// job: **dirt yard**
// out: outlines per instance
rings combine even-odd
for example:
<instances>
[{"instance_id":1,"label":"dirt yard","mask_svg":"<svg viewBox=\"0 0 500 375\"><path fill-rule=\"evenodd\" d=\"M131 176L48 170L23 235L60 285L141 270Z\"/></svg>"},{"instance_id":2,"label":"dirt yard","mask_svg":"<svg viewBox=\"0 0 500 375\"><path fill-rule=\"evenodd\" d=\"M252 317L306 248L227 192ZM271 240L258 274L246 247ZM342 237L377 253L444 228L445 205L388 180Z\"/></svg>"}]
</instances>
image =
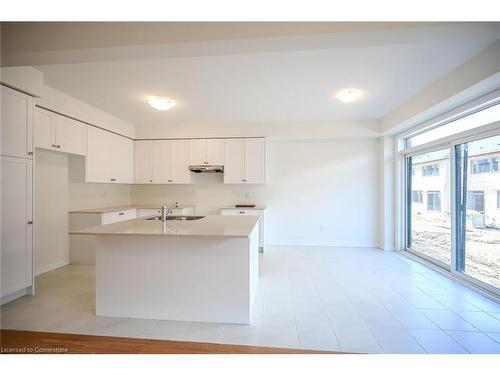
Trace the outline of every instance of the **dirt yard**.
<instances>
[{"instance_id":1,"label":"dirt yard","mask_svg":"<svg viewBox=\"0 0 500 375\"><path fill-rule=\"evenodd\" d=\"M475 229L467 227L466 240L466 251L465 274L496 287L500 289L500 230L496 229ZM434 219L417 214L412 217L412 249L439 260L447 264L451 263L451 229L450 224L443 220L436 218Z\"/></svg>"}]
</instances>

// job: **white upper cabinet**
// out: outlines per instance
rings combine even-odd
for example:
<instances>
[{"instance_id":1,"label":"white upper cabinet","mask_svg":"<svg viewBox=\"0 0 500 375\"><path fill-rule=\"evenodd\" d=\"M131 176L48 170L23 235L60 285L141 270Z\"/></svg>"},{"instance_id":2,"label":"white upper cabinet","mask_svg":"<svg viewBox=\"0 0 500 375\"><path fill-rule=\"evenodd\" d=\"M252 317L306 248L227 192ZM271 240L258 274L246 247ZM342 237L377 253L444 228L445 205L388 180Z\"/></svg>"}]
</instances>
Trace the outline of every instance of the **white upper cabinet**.
<instances>
[{"instance_id":1,"label":"white upper cabinet","mask_svg":"<svg viewBox=\"0 0 500 375\"><path fill-rule=\"evenodd\" d=\"M225 145L225 139L207 139L206 143L207 147L207 163L210 165L224 165Z\"/></svg>"},{"instance_id":2,"label":"white upper cabinet","mask_svg":"<svg viewBox=\"0 0 500 375\"><path fill-rule=\"evenodd\" d=\"M189 141L189 165L224 165L224 139L195 139Z\"/></svg>"},{"instance_id":3,"label":"white upper cabinet","mask_svg":"<svg viewBox=\"0 0 500 375\"><path fill-rule=\"evenodd\" d=\"M153 141L147 140L142 141L134 141L134 167L135 165L134 182L141 184L153 183Z\"/></svg>"},{"instance_id":4,"label":"white upper cabinet","mask_svg":"<svg viewBox=\"0 0 500 375\"><path fill-rule=\"evenodd\" d=\"M189 140L189 165L200 165L207 164L207 144L206 139L196 139L192 140Z\"/></svg>"},{"instance_id":5,"label":"white upper cabinet","mask_svg":"<svg viewBox=\"0 0 500 375\"><path fill-rule=\"evenodd\" d=\"M134 179L134 144L132 140L92 126L88 126L87 133L87 153L85 161L85 182L118 183L133 183Z\"/></svg>"},{"instance_id":6,"label":"white upper cabinet","mask_svg":"<svg viewBox=\"0 0 500 375\"><path fill-rule=\"evenodd\" d=\"M266 184L266 147L264 138L246 138L244 139L229 139L225 140L224 183L231 184Z\"/></svg>"},{"instance_id":7,"label":"white upper cabinet","mask_svg":"<svg viewBox=\"0 0 500 375\"><path fill-rule=\"evenodd\" d=\"M35 146L42 148L79 155L86 155L86 137L87 125L78 121L69 118L40 108L35 108L35 115L34 127L35 137Z\"/></svg>"},{"instance_id":8,"label":"white upper cabinet","mask_svg":"<svg viewBox=\"0 0 500 375\"><path fill-rule=\"evenodd\" d=\"M225 152L224 175L224 183L244 183L244 139L226 139L225 142Z\"/></svg>"},{"instance_id":9,"label":"white upper cabinet","mask_svg":"<svg viewBox=\"0 0 500 375\"><path fill-rule=\"evenodd\" d=\"M245 183L260 184L264 184L266 181L266 152L265 139L261 138L246 138L244 141L245 176L244 177Z\"/></svg>"},{"instance_id":10,"label":"white upper cabinet","mask_svg":"<svg viewBox=\"0 0 500 375\"><path fill-rule=\"evenodd\" d=\"M1 85L1 132L0 136L1 142L1 154L9 156L25 158L31 158L33 151L32 126L33 121L34 99L30 96Z\"/></svg>"},{"instance_id":11,"label":"white upper cabinet","mask_svg":"<svg viewBox=\"0 0 500 375\"><path fill-rule=\"evenodd\" d=\"M185 140L172 140L172 174L171 183L185 184L189 184L191 181L191 173L189 170L189 141Z\"/></svg>"},{"instance_id":12,"label":"white upper cabinet","mask_svg":"<svg viewBox=\"0 0 500 375\"><path fill-rule=\"evenodd\" d=\"M112 133L108 133L110 147L109 148L109 155L108 174L112 182L117 183L133 183L134 179L134 145L132 140Z\"/></svg>"},{"instance_id":13,"label":"white upper cabinet","mask_svg":"<svg viewBox=\"0 0 500 375\"><path fill-rule=\"evenodd\" d=\"M89 126L87 130L87 154L85 160L85 182L112 182L109 174L108 165L109 161L108 160L110 147L109 141L108 132L92 126Z\"/></svg>"},{"instance_id":14,"label":"white upper cabinet","mask_svg":"<svg viewBox=\"0 0 500 375\"><path fill-rule=\"evenodd\" d=\"M85 144L85 138L87 127L86 125L80 122L60 115L54 114L53 119L54 134L56 147L58 151L81 155L86 155Z\"/></svg>"},{"instance_id":15,"label":"white upper cabinet","mask_svg":"<svg viewBox=\"0 0 500 375\"><path fill-rule=\"evenodd\" d=\"M48 149L54 149L55 144L54 140L55 136L53 131L54 131L52 124L52 113L39 108L35 108L34 123L34 139L35 147L38 147Z\"/></svg>"},{"instance_id":16,"label":"white upper cabinet","mask_svg":"<svg viewBox=\"0 0 500 375\"><path fill-rule=\"evenodd\" d=\"M156 141L153 141L153 179L154 183L165 184L172 183L172 141L168 140L160 140Z\"/></svg>"},{"instance_id":17,"label":"white upper cabinet","mask_svg":"<svg viewBox=\"0 0 500 375\"><path fill-rule=\"evenodd\" d=\"M165 140L143 141L135 141L135 183L148 184L152 183L157 184L187 184L191 183L191 176L189 171L190 145L190 140Z\"/></svg>"}]
</instances>

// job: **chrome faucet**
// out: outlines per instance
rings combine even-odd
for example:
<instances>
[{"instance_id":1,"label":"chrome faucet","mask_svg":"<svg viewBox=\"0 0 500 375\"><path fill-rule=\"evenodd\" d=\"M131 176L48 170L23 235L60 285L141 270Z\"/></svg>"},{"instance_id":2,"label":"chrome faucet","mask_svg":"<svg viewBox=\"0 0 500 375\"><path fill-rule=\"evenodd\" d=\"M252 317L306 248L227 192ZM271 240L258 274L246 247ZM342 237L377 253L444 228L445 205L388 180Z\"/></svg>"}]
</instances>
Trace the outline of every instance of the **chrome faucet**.
<instances>
[{"instance_id":1,"label":"chrome faucet","mask_svg":"<svg viewBox=\"0 0 500 375\"><path fill-rule=\"evenodd\" d=\"M180 202L176 202L169 208L168 209L166 205L162 205L161 212L161 221L163 222L167 221L167 215L174 209L178 207L179 203Z\"/></svg>"}]
</instances>

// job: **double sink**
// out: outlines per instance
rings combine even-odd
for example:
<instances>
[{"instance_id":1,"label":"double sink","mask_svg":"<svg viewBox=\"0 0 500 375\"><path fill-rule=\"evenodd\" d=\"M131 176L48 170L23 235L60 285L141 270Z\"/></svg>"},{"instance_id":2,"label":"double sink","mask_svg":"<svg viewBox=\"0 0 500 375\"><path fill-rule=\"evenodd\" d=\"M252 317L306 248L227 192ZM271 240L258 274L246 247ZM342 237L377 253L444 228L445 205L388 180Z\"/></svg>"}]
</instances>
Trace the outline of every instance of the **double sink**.
<instances>
[{"instance_id":1,"label":"double sink","mask_svg":"<svg viewBox=\"0 0 500 375\"><path fill-rule=\"evenodd\" d=\"M170 216L167 216L167 221L175 220L178 221L187 221L198 220L203 218L206 216L179 216L174 215ZM161 216L154 216L156 217L151 217L144 219L147 220L161 221Z\"/></svg>"}]
</instances>

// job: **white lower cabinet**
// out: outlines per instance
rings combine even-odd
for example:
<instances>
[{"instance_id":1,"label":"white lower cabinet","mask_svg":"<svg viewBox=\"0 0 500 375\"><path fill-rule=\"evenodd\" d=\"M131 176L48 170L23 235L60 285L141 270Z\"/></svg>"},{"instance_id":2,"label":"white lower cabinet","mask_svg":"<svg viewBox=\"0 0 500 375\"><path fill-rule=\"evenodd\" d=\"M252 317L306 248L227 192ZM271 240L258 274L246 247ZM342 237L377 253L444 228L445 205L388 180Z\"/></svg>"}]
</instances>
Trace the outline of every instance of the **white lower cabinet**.
<instances>
[{"instance_id":1,"label":"white lower cabinet","mask_svg":"<svg viewBox=\"0 0 500 375\"><path fill-rule=\"evenodd\" d=\"M33 287L33 208L32 159L1 156L1 291L2 303L28 293L25 288ZM22 291L20 295L10 298L8 297Z\"/></svg>"},{"instance_id":2,"label":"white lower cabinet","mask_svg":"<svg viewBox=\"0 0 500 375\"><path fill-rule=\"evenodd\" d=\"M224 216L259 216L259 248L263 251L265 244L264 224L265 214L265 208L242 208L229 207L220 209L220 214Z\"/></svg>"}]
</instances>

